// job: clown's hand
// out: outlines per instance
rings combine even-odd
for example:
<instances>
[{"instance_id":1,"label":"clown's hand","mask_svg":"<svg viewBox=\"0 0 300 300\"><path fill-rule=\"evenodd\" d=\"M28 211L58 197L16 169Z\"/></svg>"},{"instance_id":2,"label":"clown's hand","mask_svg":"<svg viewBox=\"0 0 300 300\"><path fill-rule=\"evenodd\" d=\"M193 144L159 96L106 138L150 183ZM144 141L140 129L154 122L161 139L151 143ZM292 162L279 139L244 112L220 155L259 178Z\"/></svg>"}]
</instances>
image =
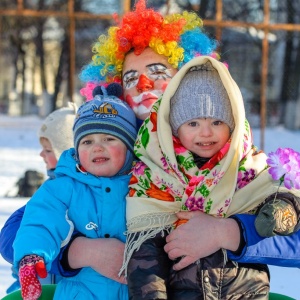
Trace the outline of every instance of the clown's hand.
<instances>
[{"instance_id":1,"label":"clown's hand","mask_svg":"<svg viewBox=\"0 0 300 300\"><path fill-rule=\"evenodd\" d=\"M259 211L255 221L255 226L257 233L263 237L269 237L277 235L289 235L293 233L298 230L297 224L298 218L297 213L292 204L283 200L279 199L275 201L271 201L263 205Z\"/></svg>"},{"instance_id":2,"label":"clown's hand","mask_svg":"<svg viewBox=\"0 0 300 300\"><path fill-rule=\"evenodd\" d=\"M42 290L41 285L39 281L38 276L41 278L46 278L47 274L44 261L42 257L32 254L34 255L28 255L22 258L19 265L19 275L21 287L21 292L23 300L35 300L39 298L41 294Z\"/></svg>"}]
</instances>

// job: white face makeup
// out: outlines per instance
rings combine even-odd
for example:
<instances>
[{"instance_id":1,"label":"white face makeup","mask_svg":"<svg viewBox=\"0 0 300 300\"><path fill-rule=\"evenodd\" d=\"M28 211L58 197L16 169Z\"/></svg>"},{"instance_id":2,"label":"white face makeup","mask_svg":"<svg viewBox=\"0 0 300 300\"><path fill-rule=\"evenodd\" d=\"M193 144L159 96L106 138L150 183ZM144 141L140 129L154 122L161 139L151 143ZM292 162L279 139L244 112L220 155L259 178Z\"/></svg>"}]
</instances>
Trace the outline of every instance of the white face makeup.
<instances>
[{"instance_id":1,"label":"white face makeup","mask_svg":"<svg viewBox=\"0 0 300 300\"><path fill-rule=\"evenodd\" d=\"M134 111L139 119L144 120L149 114L153 104L157 101L163 93L172 77L176 74L177 70L171 66L166 57L157 53L150 48L146 48L140 55L136 55L132 52L126 55L123 67L123 86L124 98Z\"/></svg>"},{"instance_id":2,"label":"white face makeup","mask_svg":"<svg viewBox=\"0 0 300 300\"><path fill-rule=\"evenodd\" d=\"M165 80L170 79L172 78L171 71L171 70L167 68L168 67L163 64L159 63L154 63L145 66L147 70L146 75L148 78L154 81L159 80ZM123 79L123 88L128 90L138 85L140 77L141 74L136 70L129 70L124 74Z\"/></svg>"},{"instance_id":3,"label":"white face makeup","mask_svg":"<svg viewBox=\"0 0 300 300\"><path fill-rule=\"evenodd\" d=\"M150 92L145 92L135 97L131 97L131 107L139 119L144 120L148 116L153 105L160 97L163 93L163 91L161 90L153 90Z\"/></svg>"}]
</instances>

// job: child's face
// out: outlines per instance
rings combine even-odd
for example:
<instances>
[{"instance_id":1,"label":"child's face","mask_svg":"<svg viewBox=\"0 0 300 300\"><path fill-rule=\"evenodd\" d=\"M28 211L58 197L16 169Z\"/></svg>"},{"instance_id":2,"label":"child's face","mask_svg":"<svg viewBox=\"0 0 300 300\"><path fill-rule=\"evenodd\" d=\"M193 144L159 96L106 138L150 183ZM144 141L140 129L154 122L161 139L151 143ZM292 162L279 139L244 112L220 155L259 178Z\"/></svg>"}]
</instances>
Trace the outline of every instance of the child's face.
<instances>
[{"instance_id":1,"label":"child's face","mask_svg":"<svg viewBox=\"0 0 300 300\"><path fill-rule=\"evenodd\" d=\"M123 142L119 139L111 135L105 134L90 134L81 139L78 148L78 154L80 162L83 168L88 172L96 176L100 176L109 177L116 175L120 170L123 166L126 158L127 148Z\"/></svg>"},{"instance_id":2,"label":"child's face","mask_svg":"<svg viewBox=\"0 0 300 300\"><path fill-rule=\"evenodd\" d=\"M158 54L150 48L146 48L140 55L136 55L132 52L126 55L123 66L122 77L124 97L126 101L134 111L137 117L142 120L146 119L150 112L152 106L163 93L172 77L177 73L177 69L173 68L168 62L166 56Z\"/></svg>"},{"instance_id":3,"label":"child's face","mask_svg":"<svg viewBox=\"0 0 300 300\"><path fill-rule=\"evenodd\" d=\"M216 119L208 118L197 118L189 121L180 126L178 130L178 136L183 146L187 149L201 157L206 158L210 158L220 150L226 143L230 137L230 130L228 125Z\"/></svg>"},{"instance_id":4,"label":"child's face","mask_svg":"<svg viewBox=\"0 0 300 300\"><path fill-rule=\"evenodd\" d=\"M52 146L50 142L47 138L40 138L40 143L42 147L42 152L41 150L40 155L43 159L46 165L46 169L48 170L55 169L57 164L57 160L53 150Z\"/></svg>"}]
</instances>

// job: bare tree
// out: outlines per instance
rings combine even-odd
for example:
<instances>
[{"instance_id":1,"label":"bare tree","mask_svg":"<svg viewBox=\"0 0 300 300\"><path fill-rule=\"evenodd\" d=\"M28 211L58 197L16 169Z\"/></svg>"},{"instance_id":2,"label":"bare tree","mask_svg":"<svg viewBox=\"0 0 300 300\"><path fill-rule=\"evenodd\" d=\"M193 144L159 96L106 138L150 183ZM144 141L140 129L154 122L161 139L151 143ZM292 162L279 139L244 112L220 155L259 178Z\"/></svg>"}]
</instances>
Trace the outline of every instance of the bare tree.
<instances>
[{"instance_id":1,"label":"bare tree","mask_svg":"<svg viewBox=\"0 0 300 300\"><path fill-rule=\"evenodd\" d=\"M280 123L285 123L286 107L286 103L290 101L296 101L298 97L299 93L300 73L299 74L300 52L300 44L296 42L299 38L299 32L288 31L286 34L284 59L283 70L282 88L281 86L280 109L281 114L280 117ZM293 24L297 23L297 16L298 14L297 9L300 4L293 0L286 0L286 22Z\"/></svg>"}]
</instances>

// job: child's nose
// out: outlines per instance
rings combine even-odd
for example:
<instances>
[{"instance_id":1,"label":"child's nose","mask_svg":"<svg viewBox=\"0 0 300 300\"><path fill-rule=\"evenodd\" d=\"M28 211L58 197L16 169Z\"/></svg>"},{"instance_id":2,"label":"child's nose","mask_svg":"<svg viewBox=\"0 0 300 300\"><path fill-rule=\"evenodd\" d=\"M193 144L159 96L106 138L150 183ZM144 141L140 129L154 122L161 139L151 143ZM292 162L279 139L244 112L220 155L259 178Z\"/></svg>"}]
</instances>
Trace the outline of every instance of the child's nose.
<instances>
[{"instance_id":1,"label":"child's nose","mask_svg":"<svg viewBox=\"0 0 300 300\"><path fill-rule=\"evenodd\" d=\"M140 74L139 80L137 86L137 91L140 93L147 91L155 89L154 88L154 81L150 80L148 77L143 74L141 76Z\"/></svg>"},{"instance_id":2,"label":"child's nose","mask_svg":"<svg viewBox=\"0 0 300 300\"><path fill-rule=\"evenodd\" d=\"M103 151L104 147L102 143L95 143L94 147L94 151Z\"/></svg>"},{"instance_id":3,"label":"child's nose","mask_svg":"<svg viewBox=\"0 0 300 300\"><path fill-rule=\"evenodd\" d=\"M200 134L200 135L205 136L210 136L212 135L212 131L210 126L204 126L206 125L202 126L201 125Z\"/></svg>"}]
</instances>

